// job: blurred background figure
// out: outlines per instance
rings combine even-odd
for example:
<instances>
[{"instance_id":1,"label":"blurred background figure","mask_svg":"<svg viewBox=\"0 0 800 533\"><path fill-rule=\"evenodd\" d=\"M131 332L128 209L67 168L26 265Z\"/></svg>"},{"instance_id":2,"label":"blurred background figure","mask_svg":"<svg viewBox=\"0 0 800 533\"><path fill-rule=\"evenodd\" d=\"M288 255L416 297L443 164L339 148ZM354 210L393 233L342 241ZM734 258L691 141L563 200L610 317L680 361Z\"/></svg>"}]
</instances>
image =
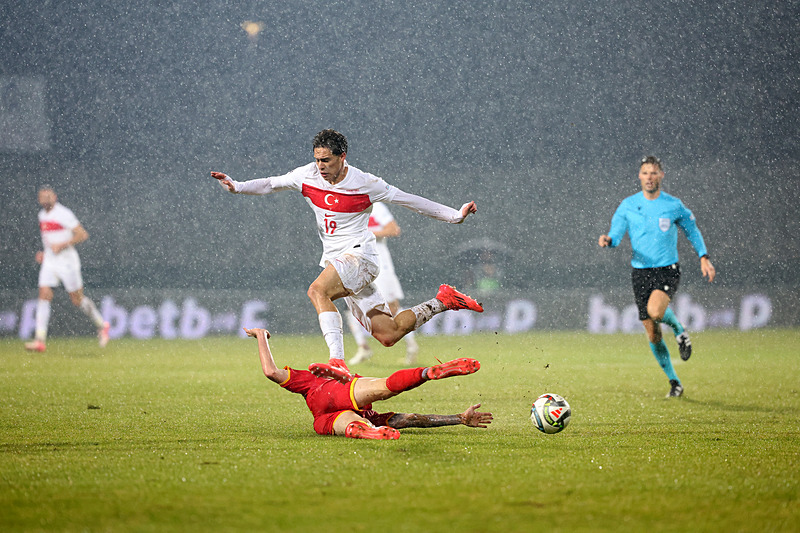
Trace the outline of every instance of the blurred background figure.
<instances>
[{"instance_id":1,"label":"blurred background figure","mask_svg":"<svg viewBox=\"0 0 800 533\"><path fill-rule=\"evenodd\" d=\"M396 220L386 205L380 202L374 204L369 220L369 228L376 237L380 268L380 272L374 282L386 300L393 315L398 313L404 294L399 279L396 274L391 254L387 244L389 238L399 237L402 231ZM353 365L369 360L373 353L368 341L369 335L352 314L347 313L347 322L358 346L357 354L348 362ZM406 345L406 363L411 365L415 362L419 348L413 330L404 337Z\"/></svg>"},{"instance_id":2,"label":"blurred background figure","mask_svg":"<svg viewBox=\"0 0 800 533\"><path fill-rule=\"evenodd\" d=\"M487 238L470 241L458 248L457 255L458 264L464 265L465 269L463 273L465 289L484 296L499 291L503 286L503 270L501 265L507 261L511 251L503 244Z\"/></svg>"},{"instance_id":3,"label":"blurred background figure","mask_svg":"<svg viewBox=\"0 0 800 533\"><path fill-rule=\"evenodd\" d=\"M109 339L109 324L105 322L94 303L84 295L80 259L74 246L87 240L89 235L71 210L58 202L57 196L51 186L43 186L38 192L38 201L42 208L38 215L43 247L36 255L36 261L41 265L38 284L39 288L35 319L35 337L33 341L25 343L25 348L30 351L42 352L46 351L46 341L53 295L53 288L62 283L73 304L91 319L97 328L100 347L105 347Z\"/></svg>"}]
</instances>

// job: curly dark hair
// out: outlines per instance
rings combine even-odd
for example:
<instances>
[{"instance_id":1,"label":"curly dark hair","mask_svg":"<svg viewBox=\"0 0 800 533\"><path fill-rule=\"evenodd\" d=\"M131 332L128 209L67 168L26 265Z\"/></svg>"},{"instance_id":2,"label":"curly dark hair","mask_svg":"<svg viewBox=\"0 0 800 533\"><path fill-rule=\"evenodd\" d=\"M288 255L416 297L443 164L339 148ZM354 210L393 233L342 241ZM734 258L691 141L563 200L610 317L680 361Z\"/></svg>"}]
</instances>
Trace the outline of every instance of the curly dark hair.
<instances>
[{"instance_id":1,"label":"curly dark hair","mask_svg":"<svg viewBox=\"0 0 800 533\"><path fill-rule=\"evenodd\" d=\"M332 129L326 129L319 132L313 139L313 148L328 148L333 155L340 155L347 152L348 148L347 138L341 133Z\"/></svg>"}]
</instances>

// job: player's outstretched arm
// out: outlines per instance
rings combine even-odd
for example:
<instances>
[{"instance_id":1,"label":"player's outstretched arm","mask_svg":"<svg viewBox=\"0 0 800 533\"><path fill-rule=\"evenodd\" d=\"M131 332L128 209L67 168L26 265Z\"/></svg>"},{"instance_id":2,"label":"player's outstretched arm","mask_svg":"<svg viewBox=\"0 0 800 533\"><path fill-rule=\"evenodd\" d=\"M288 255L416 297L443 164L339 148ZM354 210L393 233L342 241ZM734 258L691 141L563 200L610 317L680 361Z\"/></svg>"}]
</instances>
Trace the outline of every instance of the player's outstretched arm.
<instances>
[{"instance_id":1,"label":"player's outstretched arm","mask_svg":"<svg viewBox=\"0 0 800 533\"><path fill-rule=\"evenodd\" d=\"M442 221L454 224L461 224L469 214L477 212L475 202L470 202L465 204L458 210L420 196L408 193L398 190L389 202L393 204L402 206L423 215Z\"/></svg>"},{"instance_id":2,"label":"player's outstretched arm","mask_svg":"<svg viewBox=\"0 0 800 533\"><path fill-rule=\"evenodd\" d=\"M487 412L477 412L481 404L476 404L469 407L464 413L451 415L443 415L431 414L427 415L412 413L397 413L388 419L387 425L396 429L416 427L425 428L455 425L465 425L469 427L473 427L486 428L489 423L493 420L492 414Z\"/></svg>"},{"instance_id":3,"label":"player's outstretched arm","mask_svg":"<svg viewBox=\"0 0 800 533\"><path fill-rule=\"evenodd\" d=\"M257 339L258 343L258 349L263 372L267 378L279 384L285 382L289 376L289 372L284 368L278 368L273 359L268 342L270 335L268 331L262 328L243 328L247 335Z\"/></svg>"},{"instance_id":4,"label":"player's outstretched arm","mask_svg":"<svg viewBox=\"0 0 800 533\"><path fill-rule=\"evenodd\" d=\"M227 188L229 192L234 193L236 192L234 184L232 180L226 174L219 172L211 171L211 176L216 179L217 179L221 186Z\"/></svg>"}]
</instances>

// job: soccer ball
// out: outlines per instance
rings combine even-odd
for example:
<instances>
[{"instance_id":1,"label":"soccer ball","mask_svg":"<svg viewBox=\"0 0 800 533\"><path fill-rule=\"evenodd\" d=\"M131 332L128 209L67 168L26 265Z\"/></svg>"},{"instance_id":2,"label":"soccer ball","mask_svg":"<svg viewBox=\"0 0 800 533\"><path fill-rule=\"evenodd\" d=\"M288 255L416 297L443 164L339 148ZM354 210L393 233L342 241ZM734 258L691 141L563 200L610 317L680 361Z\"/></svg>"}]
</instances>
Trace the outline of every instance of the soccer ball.
<instances>
[{"instance_id":1,"label":"soccer ball","mask_svg":"<svg viewBox=\"0 0 800 533\"><path fill-rule=\"evenodd\" d=\"M538 430L548 434L552 434L560 432L568 425L571 415L571 408L567 401L561 396L557 394L546 393L542 395L535 400L531 409L531 420Z\"/></svg>"}]
</instances>

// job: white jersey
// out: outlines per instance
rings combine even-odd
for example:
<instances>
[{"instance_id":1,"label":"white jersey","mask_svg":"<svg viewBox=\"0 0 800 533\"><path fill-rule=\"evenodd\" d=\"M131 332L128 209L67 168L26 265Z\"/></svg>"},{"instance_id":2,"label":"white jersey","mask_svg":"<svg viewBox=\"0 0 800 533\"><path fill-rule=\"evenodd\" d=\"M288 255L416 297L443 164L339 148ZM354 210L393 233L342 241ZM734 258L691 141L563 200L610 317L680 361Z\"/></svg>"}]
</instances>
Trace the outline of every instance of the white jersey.
<instances>
[{"instance_id":1,"label":"white jersey","mask_svg":"<svg viewBox=\"0 0 800 533\"><path fill-rule=\"evenodd\" d=\"M57 202L49 212L43 209L38 213L39 223L44 251L44 255L39 274L38 287L55 287L62 283L65 289L70 293L79 290L83 285L80 267L80 259L75 246L69 246L57 254L53 253L52 246L70 241L73 236L73 230L79 226L79 222L73 211Z\"/></svg>"},{"instance_id":2,"label":"white jersey","mask_svg":"<svg viewBox=\"0 0 800 533\"><path fill-rule=\"evenodd\" d=\"M70 209L57 202L49 212L43 209L39 211L38 217L45 257L54 256L52 249L52 245L61 244L70 241L73 237L73 230L80 225L78 219ZM73 249L74 247L70 247L65 250Z\"/></svg>"},{"instance_id":3,"label":"white jersey","mask_svg":"<svg viewBox=\"0 0 800 533\"><path fill-rule=\"evenodd\" d=\"M319 237L323 244L323 251L320 266L324 267L331 260L349 251L372 255L377 254L376 239L368 227L369 218L374 202L387 202L401 205L425 215L452 223L460 223L464 218L459 211L415 195L408 194L387 183L382 179L346 164L347 174L342 181L334 185L323 179L315 163L310 163L284 175L239 182L232 180L236 193L263 195L287 189L300 191L315 214Z\"/></svg>"},{"instance_id":4,"label":"white jersey","mask_svg":"<svg viewBox=\"0 0 800 533\"><path fill-rule=\"evenodd\" d=\"M404 293L401 284L395 270L392 258L387 243L388 237L376 238L376 247L377 245L380 272L374 281L380 292L388 302L404 300ZM377 203L373 205L373 210L369 220L370 231L379 232L395 220L393 215L384 203Z\"/></svg>"}]
</instances>

